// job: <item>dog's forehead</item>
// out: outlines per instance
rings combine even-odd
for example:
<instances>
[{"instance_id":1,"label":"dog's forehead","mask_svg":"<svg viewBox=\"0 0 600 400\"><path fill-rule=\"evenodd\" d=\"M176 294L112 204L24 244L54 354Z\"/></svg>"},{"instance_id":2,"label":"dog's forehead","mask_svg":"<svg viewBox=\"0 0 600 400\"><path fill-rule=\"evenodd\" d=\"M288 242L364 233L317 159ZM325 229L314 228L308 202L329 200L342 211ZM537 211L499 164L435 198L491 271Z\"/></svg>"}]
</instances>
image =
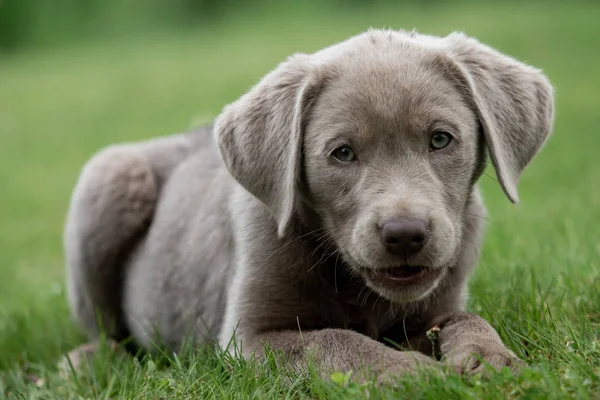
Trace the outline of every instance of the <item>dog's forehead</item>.
<instances>
[{"instance_id":1,"label":"dog's forehead","mask_svg":"<svg viewBox=\"0 0 600 400\"><path fill-rule=\"evenodd\" d=\"M362 130L355 125L376 124L378 130L399 130L416 132L425 130L435 119L455 125L465 124L472 120L468 105L453 81L444 72L442 60L445 56L443 48L436 45L424 44L415 38L393 32L390 40L385 32L377 31L370 36L366 34L340 45L340 49L331 49L336 54L327 60L328 67L333 73L323 93L320 102L326 112L319 114L327 125L351 125Z\"/></svg>"}]
</instances>

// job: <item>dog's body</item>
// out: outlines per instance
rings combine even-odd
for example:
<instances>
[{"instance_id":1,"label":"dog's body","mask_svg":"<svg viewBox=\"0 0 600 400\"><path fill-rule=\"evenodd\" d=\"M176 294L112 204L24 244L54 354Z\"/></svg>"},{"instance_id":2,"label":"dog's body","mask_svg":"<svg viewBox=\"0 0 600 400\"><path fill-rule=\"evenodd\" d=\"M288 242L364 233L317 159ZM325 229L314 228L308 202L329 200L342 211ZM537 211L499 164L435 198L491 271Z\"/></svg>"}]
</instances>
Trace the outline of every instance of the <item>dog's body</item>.
<instances>
[{"instance_id":1,"label":"dog's body","mask_svg":"<svg viewBox=\"0 0 600 400\"><path fill-rule=\"evenodd\" d=\"M378 372L391 374L411 369L418 363L434 365L425 331L439 324L441 349L460 370L480 370L470 356L479 355L494 366L512 365L516 359L485 320L464 312L467 278L476 263L482 237L484 210L476 183L484 168L487 146L505 193L515 202L517 177L549 135L553 114L552 88L542 74L459 34L440 38L397 32L371 31L310 56L296 55L281 65L241 99L225 109L213 127L142 143L113 146L99 153L85 167L73 195L65 234L70 302L75 316L93 338L99 332L99 321L111 336L120 340L130 334L145 348L158 340L176 350L187 336L202 344L217 338L227 348L234 333L245 356L254 352L264 341L283 351L297 364L305 363L308 350L323 371L356 369L365 363ZM401 351L383 344L386 339L421 351Z\"/></svg>"}]
</instances>

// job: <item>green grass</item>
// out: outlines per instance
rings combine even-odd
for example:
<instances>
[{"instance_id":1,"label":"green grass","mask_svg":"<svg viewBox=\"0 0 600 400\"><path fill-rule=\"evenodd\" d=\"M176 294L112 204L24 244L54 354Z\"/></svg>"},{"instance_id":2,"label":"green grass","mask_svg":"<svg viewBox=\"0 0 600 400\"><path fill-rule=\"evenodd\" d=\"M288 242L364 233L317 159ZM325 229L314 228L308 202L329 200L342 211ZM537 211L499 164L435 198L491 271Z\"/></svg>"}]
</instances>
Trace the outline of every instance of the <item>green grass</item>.
<instances>
[{"instance_id":1,"label":"green grass","mask_svg":"<svg viewBox=\"0 0 600 400\"><path fill-rule=\"evenodd\" d=\"M549 3L467 4L452 8L438 6L316 12L283 9L275 15L236 20L221 28L174 35L139 36L125 40L111 39L61 48L32 50L0 62L0 397L16 398L246 398L250 397L341 398L364 395L360 387L323 382L312 375L288 375L272 361L262 365L226 358L211 350L189 350L164 365L164 357L140 360L108 353L98 358L91 372L65 379L59 377L54 366L60 355L84 341L83 335L70 320L65 295L61 233L68 200L80 168L90 154L108 143L148 138L185 129L195 118L210 119L284 57L296 51L313 51L371 27L416 28L437 35L460 29L502 50L543 68L556 86L557 112L554 136L526 172L520 182L520 205L510 205L494 180L484 176L481 181L491 216L481 262L472 280L469 307L489 320L510 347L530 365L519 378L501 372L488 379L451 376L445 381L432 377L402 381L400 388L371 388L371 398L397 397L400 393L409 398L499 398L524 396L529 398L600 397L600 169L598 128L600 121L600 54L598 50L600 7L589 3Z\"/></svg>"}]
</instances>

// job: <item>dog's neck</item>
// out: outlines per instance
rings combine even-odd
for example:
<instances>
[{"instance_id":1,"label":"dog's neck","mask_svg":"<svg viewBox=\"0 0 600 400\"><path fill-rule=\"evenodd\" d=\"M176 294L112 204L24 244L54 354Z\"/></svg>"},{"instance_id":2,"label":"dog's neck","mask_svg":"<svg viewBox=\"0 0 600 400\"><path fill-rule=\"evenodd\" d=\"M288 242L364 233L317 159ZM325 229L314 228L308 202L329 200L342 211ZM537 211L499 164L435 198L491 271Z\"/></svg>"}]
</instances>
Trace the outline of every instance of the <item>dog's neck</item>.
<instances>
[{"instance_id":1,"label":"dog's neck","mask_svg":"<svg viewBox=\"0 0 600 400\"><path fill-rule=\"evenodd\" d=\"M313 266L309 270L310 277L318 291L322 305L322 318L328 327L333 327L356 330L376 339L380 337L381 333L396 323L402 316L397 312L401 307L383 298L366 286L363 278L354 273L330 240L324 236L319 224L313 222L320 220L312 213L307 212L295 219L295 234L309 249L318 249L310 253L308 262Z\"/></svg>"}]
</instances>

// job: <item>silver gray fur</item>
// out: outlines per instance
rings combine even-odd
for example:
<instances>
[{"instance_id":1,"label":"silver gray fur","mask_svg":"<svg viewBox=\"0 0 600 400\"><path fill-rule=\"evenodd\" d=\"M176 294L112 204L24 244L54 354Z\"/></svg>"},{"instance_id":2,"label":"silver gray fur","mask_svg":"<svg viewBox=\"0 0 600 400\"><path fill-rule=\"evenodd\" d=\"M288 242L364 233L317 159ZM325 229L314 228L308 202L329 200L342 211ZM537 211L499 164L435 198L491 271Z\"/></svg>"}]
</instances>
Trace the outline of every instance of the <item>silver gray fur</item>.
<instances>
[{"instance_id":1,"label":"silver gray fur","mask_svg":"<svg viewBox=\"0 0 600 400\"><path fill-rule=\"evenodd\" d=\"M323 372L367 368L387 376L413 370L416 364L436 365L424 331L435 325L440 326L441 350L448 355L448 362L460 372L477 372L483 368L472 356L478 355L495 367L519 365L515 355L504 346L494 329L480 317L464 312L468 277L476 263L481 245L485 212L476 182L485 167L487 149L507 198L516 203L518 177L549 136L553 121L553 90L542 72L504 55L458 32L442 38L407 32L371 30L311 55L297 54L284 61L241 98L225 108L213 125L193 132L137 143L115 145L99 152L85 165L72 196L65 233L69 299L73 315L93 340L99 333L98 314L104 329L117 340L131 334L143 348L159 340L176 351L186 336L201 344L216 339L226 347L234 331L244 356L253 353L265 342L285 352L293 363L304 365L309 352ZM390 253L381 245L377 227L393 218L416 218L428 221L424 249L406 259ZM403 265L425 266L436 278L390 290L370 278L372 270ZM430 136L436 129L450 132L455 138L446 149L429 151ZM359 161L344 164L332 159L331 152L343 143L353 146ZM412 346L416 351L400 351L381 342L386 338Z\"/></svg>"}]
</instances>

